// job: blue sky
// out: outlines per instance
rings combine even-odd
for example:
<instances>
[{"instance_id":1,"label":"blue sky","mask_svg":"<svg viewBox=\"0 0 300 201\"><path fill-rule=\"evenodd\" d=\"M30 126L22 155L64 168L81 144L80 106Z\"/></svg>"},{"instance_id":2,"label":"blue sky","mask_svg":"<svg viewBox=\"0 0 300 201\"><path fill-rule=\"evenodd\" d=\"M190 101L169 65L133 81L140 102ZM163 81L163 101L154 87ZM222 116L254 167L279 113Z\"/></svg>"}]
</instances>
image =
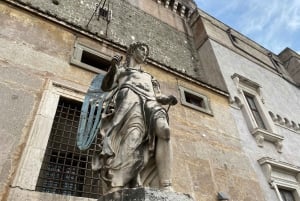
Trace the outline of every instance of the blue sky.
<instances>
[{"instance_id":1,"label":"blue sky","mask_svg":"<svg viewBox=\"0 0 300 201\"><path fill-rule=\"evenodd\" d=\"M264 47L276 54L280 53L284 48L289 47L300 54L300 0L195 0L198 6L198 7L217 19L250 38Z\"/></svg>"}]
</instances>

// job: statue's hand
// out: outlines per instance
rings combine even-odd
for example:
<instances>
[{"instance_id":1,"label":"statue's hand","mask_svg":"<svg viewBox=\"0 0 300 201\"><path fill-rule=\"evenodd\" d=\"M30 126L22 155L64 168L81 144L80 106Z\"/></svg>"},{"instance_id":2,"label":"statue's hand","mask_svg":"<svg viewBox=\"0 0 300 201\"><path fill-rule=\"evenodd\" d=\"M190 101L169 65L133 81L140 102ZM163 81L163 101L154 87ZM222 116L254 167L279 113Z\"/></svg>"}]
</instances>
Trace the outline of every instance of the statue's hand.
<instances>
[{"instance_id":1,"label":"statue's hand","mask_svg":"<svg viewBox=\"0 0 300 201\"><path fill-rule=\"evenodd\" d=\"M178 101L177 100L175 96L171 95L167 96L164 95L156 97L156 100L160 103L164 105L168 105L166 104L172 105L176 105Z\"/></svg>"},{"instance_id":2,"label":"statue's hand","mask_svg":"<svg viewBox=\"0 0 300 201\"><path fill-rule=\"evenodd\" d=\"M172 105L176 105L178 102L176 97L172 95L170 95L168 96L169 100L169 104Z\"/></svg>"},{"instance_id":3,"label":"statue's hand","mask_svg":"<svg viewBox=\"0 0 300 201\"><path fill-rule=\"evenodd\" d=\"M112 58L111 63L112 66L119 65L123 57L118 55L116 55Z\"/></svg>"}]
</instances>

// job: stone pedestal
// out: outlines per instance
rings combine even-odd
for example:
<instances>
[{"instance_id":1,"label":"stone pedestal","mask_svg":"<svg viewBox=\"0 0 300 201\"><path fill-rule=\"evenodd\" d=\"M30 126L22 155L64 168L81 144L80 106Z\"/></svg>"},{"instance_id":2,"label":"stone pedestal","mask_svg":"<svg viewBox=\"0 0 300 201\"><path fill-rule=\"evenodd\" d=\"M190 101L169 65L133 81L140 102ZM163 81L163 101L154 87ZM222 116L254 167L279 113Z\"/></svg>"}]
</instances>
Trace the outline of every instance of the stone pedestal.
<instances>
[{"instance_id":1,"label":"stone pedestal","mask_svg":"<svg viewBox=\"0 0 300 201\"><path fill-rule=\"evenodd\" d=\"M105 195L100 197L97 201L194 201L194 200L190 195L181 193L174 192L162 191L157 189L147 188L134 188L130 189L124 189L111 193Z\"/></svg>"}]
</instances>

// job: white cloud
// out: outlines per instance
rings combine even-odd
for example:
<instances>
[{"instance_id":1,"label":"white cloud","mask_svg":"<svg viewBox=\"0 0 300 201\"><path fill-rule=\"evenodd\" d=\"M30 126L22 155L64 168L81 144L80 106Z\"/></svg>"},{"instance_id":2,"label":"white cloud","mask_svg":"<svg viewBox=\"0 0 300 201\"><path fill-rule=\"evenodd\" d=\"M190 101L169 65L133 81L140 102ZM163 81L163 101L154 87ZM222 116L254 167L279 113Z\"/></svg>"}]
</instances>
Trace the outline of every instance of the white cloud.
<instances>
[{"instance_id":1,"label":"white cloud","mask_svg":"<svg viewBox=\"0 0 300 201\"><path fill-rule=\"evenodd\" d=\"M287 22L287 26L293 30L295 30L300 29L300 5L297 7L292 7L289 12L289 16Z\"/></svg>"},{"instance_id":2,"label":"white cloud","mask_svg":"<svg viewBox=\"0 0 300 201\"><path fill-rule=\"evenodd\" d=\"M234 0L229 1L211 0L207 1L201 0L197 1L199 7L205 10L210 14L245 35L274 52L274 53L278 53L287 46L298 50L300 45L300 39L298 42L298 38L300 34L300 0L269 0L265 1L257 0L246 0L248 1Z\"/></svg>"}]
</instances>

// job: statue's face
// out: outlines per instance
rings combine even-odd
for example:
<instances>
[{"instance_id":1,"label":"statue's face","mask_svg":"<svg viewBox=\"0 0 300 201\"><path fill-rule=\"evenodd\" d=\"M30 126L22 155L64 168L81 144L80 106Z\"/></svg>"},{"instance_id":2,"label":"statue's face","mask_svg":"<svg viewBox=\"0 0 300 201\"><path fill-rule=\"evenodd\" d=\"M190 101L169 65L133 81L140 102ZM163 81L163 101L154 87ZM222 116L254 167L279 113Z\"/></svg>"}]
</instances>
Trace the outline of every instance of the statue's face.
<instances>
[{"instance_id":1,"label":"statue's face","mask_svg":"<svg viewBox=\"0 0 300 201\"><path fill-rule=\"evenodd\" d=\"M133 53L133 57L136 61L136 62L140 64L140 63L144 63L145 59L146 61L147 55L147 48L145 46L141 45L137 47Z\"/></svg>"}]
</instances>

